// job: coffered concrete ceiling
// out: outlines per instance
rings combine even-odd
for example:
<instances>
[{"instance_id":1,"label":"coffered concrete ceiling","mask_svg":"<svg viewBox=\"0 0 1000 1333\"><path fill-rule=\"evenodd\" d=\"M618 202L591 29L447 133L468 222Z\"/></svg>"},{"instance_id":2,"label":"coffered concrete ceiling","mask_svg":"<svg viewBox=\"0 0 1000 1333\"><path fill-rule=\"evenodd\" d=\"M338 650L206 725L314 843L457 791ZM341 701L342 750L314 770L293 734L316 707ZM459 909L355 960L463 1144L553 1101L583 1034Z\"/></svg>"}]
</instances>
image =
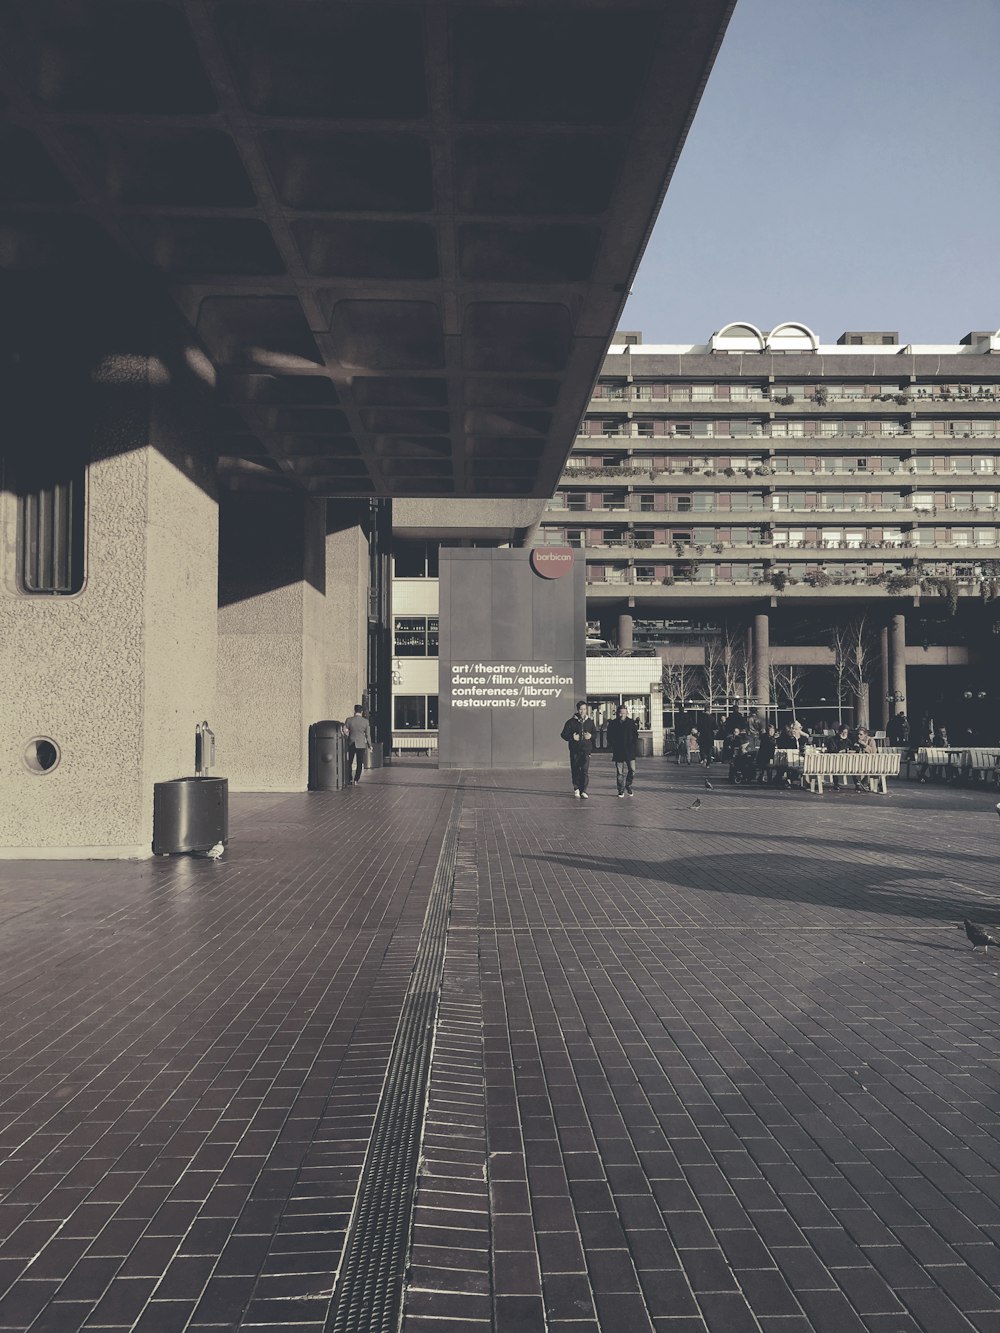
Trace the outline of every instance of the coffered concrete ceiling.
<instances>
[{"instance_id":1,"label":"coffered concrete ceiling","mask_svg":"<svg viewBox=\"0 0 1000 1333\"><path fill-rule=\"evenodd\" d=\"M216 366L233 434L221 443L222 467L233 484L296 483L315 495L538 496L552 494L735 0L513 0L509 3L340 0L10 0L0 10L0 68L6 105L0 145L0 262L16 270L97 263L113 252L159 276Z\"/></svg>"}]
</instances>

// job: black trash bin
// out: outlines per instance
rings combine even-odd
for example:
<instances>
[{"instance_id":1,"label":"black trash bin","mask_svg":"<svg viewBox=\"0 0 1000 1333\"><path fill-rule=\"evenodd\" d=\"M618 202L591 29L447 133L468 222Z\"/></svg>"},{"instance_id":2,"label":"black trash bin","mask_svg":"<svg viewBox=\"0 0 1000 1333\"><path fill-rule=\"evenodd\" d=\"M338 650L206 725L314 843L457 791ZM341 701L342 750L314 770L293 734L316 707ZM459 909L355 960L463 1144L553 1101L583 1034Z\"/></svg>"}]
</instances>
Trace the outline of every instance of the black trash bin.
<instances>
[{"instance_id":1,"label":"black trash bin","mask_svg":"<svg viewBox=\"0 0 1000 1333\"><path fill-rule=\"evenodd\" d=\"M159 855L206 852L219 844L228 843L228 779L209 776L190 776L154 784L153 831L153 853Z\"/></svg>"},{"instance_id":2,"label":"black trash bin","mask_svg":"<svg viewBox=\"0 0 1000 1333\"><path fill-rule=\"evenodd\" d=\"M342 731L343 723L336 720L323 720L311 725L309 731L309 790L338 790L346 786L348 765L347 742Z\"/></svg>"}]
</instances>

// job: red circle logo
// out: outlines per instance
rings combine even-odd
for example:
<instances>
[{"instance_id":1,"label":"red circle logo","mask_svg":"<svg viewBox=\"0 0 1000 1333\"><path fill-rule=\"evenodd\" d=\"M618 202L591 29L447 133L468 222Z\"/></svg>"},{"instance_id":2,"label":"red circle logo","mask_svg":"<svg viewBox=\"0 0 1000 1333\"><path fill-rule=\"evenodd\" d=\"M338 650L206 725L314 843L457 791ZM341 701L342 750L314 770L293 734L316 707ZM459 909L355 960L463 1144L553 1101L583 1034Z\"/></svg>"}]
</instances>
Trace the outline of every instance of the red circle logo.
<instances>
[{"instance_id":1,"label":"red circle logo","mask_svg":"<svg viewBox=\"0 0 1000 1333\"><path fill-rule=\"evenodd\" d=\"M556 579L566 574L573 568L574 560L574 554L571 547L543 547L532 548L530 560L532 567L540 576L550 579Z\"/></svg>"}]
</instances>

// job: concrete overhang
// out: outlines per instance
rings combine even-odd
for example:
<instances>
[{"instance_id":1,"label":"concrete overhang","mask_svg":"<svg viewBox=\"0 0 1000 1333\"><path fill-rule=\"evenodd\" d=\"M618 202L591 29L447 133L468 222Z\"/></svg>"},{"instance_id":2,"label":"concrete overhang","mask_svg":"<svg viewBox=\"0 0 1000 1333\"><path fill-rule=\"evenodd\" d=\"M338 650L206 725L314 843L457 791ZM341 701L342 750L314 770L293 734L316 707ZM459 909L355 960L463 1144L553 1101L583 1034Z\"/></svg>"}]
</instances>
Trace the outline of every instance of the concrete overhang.
<instances>
[{"instance_id":1,"label":"concrete overhang","mask_svg":"<svg viewBox=\"0 0 1000 1333\"><path fill-rule=\"evenodd\" d=\"M405 498L393 502L393 531L395 536L405 539L437 541L464 539L521 544L525 536L533 531L544 511L545 500L483 498L455 499Z\"/></svg>"},{"instance_id":2,"label":"concrete overhang","mask_svg":"<svg viewBox=\"0 0 1000 1333\"><path fill-rule=\"evenodd\" d=\"M722 37L735 0L511 0L507 3L345 0L12 0L0 11L0 182L0 265L15 273L96 269L148 277L179 306L214 364L232 430L221 446L225 472L235 486L296 485L317 496L548 496L555 488Z\"/></svg>"}]
</instances>

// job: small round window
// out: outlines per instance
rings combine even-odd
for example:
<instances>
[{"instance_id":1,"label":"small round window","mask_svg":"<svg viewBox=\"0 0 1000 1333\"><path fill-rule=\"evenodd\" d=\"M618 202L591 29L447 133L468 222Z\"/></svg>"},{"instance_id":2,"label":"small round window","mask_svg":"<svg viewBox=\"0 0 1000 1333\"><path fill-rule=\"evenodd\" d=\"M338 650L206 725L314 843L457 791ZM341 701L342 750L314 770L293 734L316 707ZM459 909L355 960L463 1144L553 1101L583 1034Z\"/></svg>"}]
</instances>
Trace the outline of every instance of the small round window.
<instances>
[{"instance_id":1,"label":"small round window","mask_svg":"<svg viewBox=\"0 0 1000 1333\"><path fill-rule=\"evenodd\" d=\"M29 741L24 752L24 762L29 771L39 776L53 771L59 763L61 757L59 748L55 741L47 737L37 737Z\"/></svg>"}]
</instances>

